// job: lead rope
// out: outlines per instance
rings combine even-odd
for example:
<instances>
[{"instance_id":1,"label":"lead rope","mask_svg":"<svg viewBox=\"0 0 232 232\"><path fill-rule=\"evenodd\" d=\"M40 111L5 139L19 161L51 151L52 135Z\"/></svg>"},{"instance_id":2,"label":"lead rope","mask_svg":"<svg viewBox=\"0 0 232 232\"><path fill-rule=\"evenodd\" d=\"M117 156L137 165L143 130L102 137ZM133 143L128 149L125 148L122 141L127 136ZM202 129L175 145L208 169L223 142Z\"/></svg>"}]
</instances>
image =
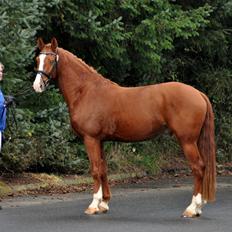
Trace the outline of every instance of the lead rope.
<instances>
[{"instance_id":1,"label":"lead rope","mask_svg":"<svg viewBox=\"0 0 232 232\"><path fill-rule=\"evenodd\" d=\"M16 114L16 104L13 96L7 95L5 97L5 111L7 108L7 114L8 114L7 118L7 122L8 128L11 134L13 134L13 129L12 131L13 126L11 125L15 125L16 130L18 130L18 128L17 121L15 116ZM9 139L10 141L11 137L11 135Z\"/></svg>"}]
</instances>

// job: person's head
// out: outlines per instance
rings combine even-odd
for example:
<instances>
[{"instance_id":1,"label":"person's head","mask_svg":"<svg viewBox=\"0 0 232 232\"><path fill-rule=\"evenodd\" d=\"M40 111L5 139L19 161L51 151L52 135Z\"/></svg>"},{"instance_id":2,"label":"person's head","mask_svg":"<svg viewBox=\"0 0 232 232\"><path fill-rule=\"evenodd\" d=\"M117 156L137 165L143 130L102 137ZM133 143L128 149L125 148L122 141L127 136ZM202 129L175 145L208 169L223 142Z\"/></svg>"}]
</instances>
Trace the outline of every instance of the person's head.
<instances>
[{"instance_id":1,"label":"person's head","mask_svg":"<svg viewBox=\"0 0 232 232\"><path fill-rule=\"evenodd\" d=\"M3 76L4 66L0 61L0 82L3 78Z\"/></svg>"}]
</instances>

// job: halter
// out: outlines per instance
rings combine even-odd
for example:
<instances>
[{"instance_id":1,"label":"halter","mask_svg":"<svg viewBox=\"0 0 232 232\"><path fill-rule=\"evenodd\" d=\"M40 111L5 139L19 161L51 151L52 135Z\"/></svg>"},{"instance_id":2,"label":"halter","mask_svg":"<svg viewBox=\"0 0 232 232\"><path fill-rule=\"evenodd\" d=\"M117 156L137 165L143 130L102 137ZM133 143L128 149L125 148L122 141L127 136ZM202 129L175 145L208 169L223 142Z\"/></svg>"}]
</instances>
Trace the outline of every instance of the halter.
<instances>
[{"instance_id":1,"label":"halter","mask_svg":"<svg viewBox=\"0 0 232 232\"><path fill-rule=\"evenodd\" d=\"M57 66L58 60L58 55L56 51L56 53L54 52L40 52L39 55L42 54L48 55L52 55L55 56L55 59L53 63L50 71L48 72L50 73L47 73L42 70L38 70L37 69L36 74L41 74L47 77L47 79L45 82L42 77L42 80L45 86L47 86L52 79L52 76L51 76L53 72L54 68L58 67Z\"/></svg>"}]
</instances>

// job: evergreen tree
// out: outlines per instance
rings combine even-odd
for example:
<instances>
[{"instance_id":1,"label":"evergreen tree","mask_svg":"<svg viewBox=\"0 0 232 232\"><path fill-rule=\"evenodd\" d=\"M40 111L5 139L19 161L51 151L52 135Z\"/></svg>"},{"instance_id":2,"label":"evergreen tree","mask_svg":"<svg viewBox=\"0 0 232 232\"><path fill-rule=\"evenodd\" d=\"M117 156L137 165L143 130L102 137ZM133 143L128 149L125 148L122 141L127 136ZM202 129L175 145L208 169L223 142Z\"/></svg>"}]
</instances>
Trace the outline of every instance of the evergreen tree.
<instances>
[{"instance_id":1,"label":"evergreen tree","mask_svg":"<svg viewBox=\"0 0 232 232\"><path fill-rule=\"evenodd\" d=\"M42 18L45 8L43 7L44 1L31 1L9 0L0 0L0 32L0 58L1 62L5 64L6 76L5 81L7 86L3 86L7 88L6 92L13 91L23 83L23 85L28 85L24 82L29 79L28 78L28 74L26 68L31 64L34 54L35 38L37 31L45 24L42 20Z\"/></svg>"},{"instance_id":2,"label":"evergreen tree","mask_svg":"<svg viewBox=\"0 0 232 232\"><path fill-rule=\"evenodd\" d=\"M232 35L232 0L217 0L207 1L157 0L153 1L143 0L97 0L93 1L85 0L53 0L48 2L44 0L0 0L0 61L5 65L6 75L3 88L6 94L13 93L19 100L16 113L19 130L14 132L14 143L6 143L4 157L0 159L0 168L4 168L16 170L37 169L41 170L50 169L57 171L84 170L85 160L82 146L71 142L75 140L70 130L67 109L57 89L51 89L41 95L34 94L31 87L33 79L29 78L34 66L35 46L36 38L42 36L47 42L54 36L58 38L59 46L71 51L106 77L125 86L134 86L169 81L180 81L194 86L207 94L214 106L218 149L218 159L231 160L232 126L232 96L231 92L232 82ZM30 89L30 98L25 94L24 89Z\"/></svg>"}]
</instances>

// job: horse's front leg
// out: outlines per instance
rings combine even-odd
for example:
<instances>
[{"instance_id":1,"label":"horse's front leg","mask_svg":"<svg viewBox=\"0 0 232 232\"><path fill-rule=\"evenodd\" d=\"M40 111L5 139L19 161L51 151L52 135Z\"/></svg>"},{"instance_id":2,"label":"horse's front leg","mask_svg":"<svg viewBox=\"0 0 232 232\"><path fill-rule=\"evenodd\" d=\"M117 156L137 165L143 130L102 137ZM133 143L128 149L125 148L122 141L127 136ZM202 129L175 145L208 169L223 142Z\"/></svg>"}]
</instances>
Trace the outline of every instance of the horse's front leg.
<instances>
[{"instance_id":1,"label":"horse's front leg","mask_svg":"<svg viewBox=\"0 0 232 232\"><path fill-rule=\"evenodd\" d=\"M110 189L107 176L107 165L104 152L102 147L101 151L102 151L101 155L102 160L101 165L101 176L102 186L103 194L103 198L100 204L99 205L99 210L104 213L108 211L109 209L108 203L109 203L111 196Z\"/></svg>"},{"instance_id":2,"label":"horse's front leg","mask_svg":"<svg viewBox=\"0 0 232 232\"><path fill-rule=\"evenodd\" d=\"M93 198L92 202L86 210L85 213L88 214L94 214L100 212L105 212L109 211L108 202L110 198L110 194L106 173L106 164L103 155L102 150L101 141L91 137L86 137L85 136L84 141L88 155L91 165L91 174L93 178L94 182L93 191L94 191Z\"/></svg>"}]
</instances>

